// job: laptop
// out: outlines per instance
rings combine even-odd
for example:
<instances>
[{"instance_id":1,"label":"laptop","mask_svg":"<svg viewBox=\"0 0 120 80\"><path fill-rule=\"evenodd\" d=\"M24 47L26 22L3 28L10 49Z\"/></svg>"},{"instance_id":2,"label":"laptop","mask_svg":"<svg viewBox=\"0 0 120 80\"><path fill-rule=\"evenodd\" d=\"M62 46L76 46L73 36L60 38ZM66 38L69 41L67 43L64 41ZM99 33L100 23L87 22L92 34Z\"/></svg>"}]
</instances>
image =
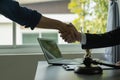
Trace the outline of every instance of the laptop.
<instances>
[{"instance_id":1,"label":"laptop","mask_svg":"<svg viewBox=\"0 0 120 80\"><path fill-rule=\"evenodd\" d=\"M62 65L66 65L64 64L69 65L67 64L74 65L78 65L82 63L83 63L83 60L81 58L77 59L79 58L73 59L65 59L63 58L58 46L56 43L57 42L53 42L55 41L49 39L37 38L37 39L44 54L46 61L47 59L48 64Z\"/></svg>"}]
</instances>

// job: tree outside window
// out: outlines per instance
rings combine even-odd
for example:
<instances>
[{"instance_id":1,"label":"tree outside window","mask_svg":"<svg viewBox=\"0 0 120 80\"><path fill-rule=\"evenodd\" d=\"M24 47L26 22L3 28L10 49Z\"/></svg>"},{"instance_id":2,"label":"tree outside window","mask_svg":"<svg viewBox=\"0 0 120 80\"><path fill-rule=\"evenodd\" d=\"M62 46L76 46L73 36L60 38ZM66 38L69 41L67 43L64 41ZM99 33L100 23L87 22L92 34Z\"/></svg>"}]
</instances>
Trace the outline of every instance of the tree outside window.
<instances>
[{"instance_id":1,"label":"tree outside window","mask_svg":"<svg viewBox=\"0 0 120 80\"><path fill-rule=\"evenodd\" d=\"M71 0L69 4L68 5L68 9L73 13L78 15L78 18L74 19L73 22L73 23L78 30L80 31L82 30L83 32L87 32L88 29L90 32L91 33L104 33L106 30L107 19L108 11L108 0Z\"/></svg>"}]
</instances>

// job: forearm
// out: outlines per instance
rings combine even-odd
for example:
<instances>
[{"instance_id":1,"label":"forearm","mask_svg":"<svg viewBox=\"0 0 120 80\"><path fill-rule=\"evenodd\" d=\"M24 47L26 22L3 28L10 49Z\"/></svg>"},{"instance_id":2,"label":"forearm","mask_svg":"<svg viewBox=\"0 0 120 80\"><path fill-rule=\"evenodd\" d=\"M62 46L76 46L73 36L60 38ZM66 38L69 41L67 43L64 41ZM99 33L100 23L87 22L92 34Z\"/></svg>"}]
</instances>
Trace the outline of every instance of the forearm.
<instances>
[{"instance_id":1,"label":"forearm","mask_svg":"<svg viewBox=\"0 0 120 80\"><path fill-rule=\"evenodd\" d=\"M67 24L62 22L62 21L57 20L45 17L46 16L42 16L37 26L35 27L39 28L52 29L57 29L61 31L65 28L67 27L63 27L67 25Z\"/></svg>"},{"instance_id":2,"label":"forearm","mask_svg":"<svg viewBox=\"0 0 120 80\"><path fill-rule=\"evenodd\" d=\"M120 28L109 32L107 32L103 34L86 34L86 39L87 37L86 44L82 45L82 48L90 48L88 49L93 48L100 48L113 46L118 45L120 44L120 39L119 35L120 31Z\"/></svg>"},{"instance_id":3,"label":"forearm","mask_svg":"<svg viewBox=\"0 0 120 80\"><path fill-rule=\"evenodd\" d=\"M82 45L85 45L86 43L86 34L84 33L80 33L80 39L79 39Z\"/></svg>"}]
</instances>

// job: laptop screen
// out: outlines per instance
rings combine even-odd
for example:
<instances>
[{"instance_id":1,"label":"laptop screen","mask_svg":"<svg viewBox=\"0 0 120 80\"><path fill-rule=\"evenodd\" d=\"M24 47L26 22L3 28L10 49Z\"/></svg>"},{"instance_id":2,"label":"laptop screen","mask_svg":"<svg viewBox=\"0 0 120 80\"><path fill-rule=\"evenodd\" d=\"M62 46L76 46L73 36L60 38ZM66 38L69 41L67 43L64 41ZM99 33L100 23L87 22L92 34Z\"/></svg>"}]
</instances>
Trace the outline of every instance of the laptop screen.
<instances>
[{"instance_id":1,"label":"laptop screen","mask_svg":"<svg viewBox=\"0 0 120 80\"><path fill-rule=\"evenodd\" d=\"M52 59L61 58L62 56L60 51L56 43L52 40L45 39L39 38L38 39L38 40L40 44L42 50L47 59L50 59L48 60Z\"/></svg>"}]
</instances>

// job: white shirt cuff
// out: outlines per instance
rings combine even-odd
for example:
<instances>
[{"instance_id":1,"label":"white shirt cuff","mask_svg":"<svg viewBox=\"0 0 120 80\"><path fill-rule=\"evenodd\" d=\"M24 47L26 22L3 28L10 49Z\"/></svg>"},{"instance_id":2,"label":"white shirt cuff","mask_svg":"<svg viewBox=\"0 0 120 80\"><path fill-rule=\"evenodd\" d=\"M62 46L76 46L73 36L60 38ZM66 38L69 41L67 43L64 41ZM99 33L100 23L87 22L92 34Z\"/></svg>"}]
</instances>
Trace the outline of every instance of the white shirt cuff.
<instances>
[{"instance_id":1,"label":"white shirt cuff","mask_svg":"<svg viewBox=\"0 0 120 80\"><path fill-rule=\"evenodd\" d=\"M81 33L81 44L85 45L86 43L86 35L83 33Z\"/></svg>"}]
</instances>

